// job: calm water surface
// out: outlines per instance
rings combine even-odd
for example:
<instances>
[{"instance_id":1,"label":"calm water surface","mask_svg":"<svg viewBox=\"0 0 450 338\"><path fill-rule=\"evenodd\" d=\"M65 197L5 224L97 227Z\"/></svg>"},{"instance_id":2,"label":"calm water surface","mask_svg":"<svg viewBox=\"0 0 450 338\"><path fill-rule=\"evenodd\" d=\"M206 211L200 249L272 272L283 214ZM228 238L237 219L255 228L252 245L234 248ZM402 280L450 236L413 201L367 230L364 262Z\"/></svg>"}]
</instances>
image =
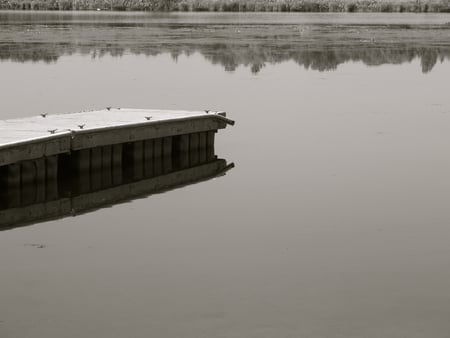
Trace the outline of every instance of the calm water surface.
<instances>
[{"instance_id":1,"label":"calm water surface","mask_svg":"<svg viewBox=\"0 0 450 338\"><path fill-rule=\"evenodd\" d=\"M449 338L450 290L450 156L450 33L450 15L364 15L188 14L166 15L89 13L22 13L0 12L0 118L7 118L99 108L107 106L179 109L226 109L237 124L218 133L216 154L237 165L224 177L77 216L0 232L0 338L47 337L296 337L430 337Z\"/></svg>"}]
</instances>

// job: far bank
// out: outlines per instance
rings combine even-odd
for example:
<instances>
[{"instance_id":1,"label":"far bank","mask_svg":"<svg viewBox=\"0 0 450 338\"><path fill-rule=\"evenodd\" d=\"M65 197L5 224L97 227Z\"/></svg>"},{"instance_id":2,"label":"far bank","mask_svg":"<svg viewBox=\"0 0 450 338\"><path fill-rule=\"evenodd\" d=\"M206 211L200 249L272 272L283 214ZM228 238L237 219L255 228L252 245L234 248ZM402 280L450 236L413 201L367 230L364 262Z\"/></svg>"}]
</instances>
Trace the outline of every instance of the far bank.
<instances>
[{"instance_id":1,"label":"far bank","mask_svg":"<svg viewBox=\"0 0 450 338\"><path fill-rule=\"evenodd\" d=\"M120 11L156 11L209 12L385 12L450 13L450 0L444 0L92 0L0 0L0 9L7 10L97 10Z\"/></svg>"}]
</instances>

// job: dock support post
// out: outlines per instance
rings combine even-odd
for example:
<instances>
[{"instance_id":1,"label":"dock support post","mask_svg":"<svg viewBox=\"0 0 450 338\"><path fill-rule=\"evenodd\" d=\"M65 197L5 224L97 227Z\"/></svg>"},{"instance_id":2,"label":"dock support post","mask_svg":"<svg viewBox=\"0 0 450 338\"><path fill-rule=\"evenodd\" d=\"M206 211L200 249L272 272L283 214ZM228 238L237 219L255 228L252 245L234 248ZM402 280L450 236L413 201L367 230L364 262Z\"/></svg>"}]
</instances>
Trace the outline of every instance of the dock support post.
<instances>
[{"instance_id":1,"label":"dock support post","mask_svg":"<svg viewBox=\"0 0 450 338\"><path fill-rule=\"evenodd\" d=\"M86 193L90 191L90 178L91 156L90 149L83 149L76 152L74 156L74 165L78 178L78 183L77 190L81 193Z\"/></svg>"},{"instance_id":2,"label":"dock support post","mask_svg":"<svg viewBox=\"0 0 450 338\"><path fill-rule=\"evenodd\" d=\"M164 137L163 140L163 173L167 173L172 171L172 153L173 141L173 137Z\"/></svg>"},{"instance_id":3,"label":"dock support post","mask_svg":"<svg viewBox=\"0 0 450 338\"><path fill-rule=\"evenodd\" d=\"M46 166L46 199L49 200L53 200L57 199L58 195L58 186L57 182L58 172L58 159L56 154L55 156L51 156L46 158L45 160Z\"/></svg>"},{"instance_id":4,"label":"dock support post","mask_svg":"<svg viewBox=\"0 0 450 338\"><path fill-rule=\"evenodd\" d=\"M171 137L164 137L163 140L163 157L170 157L172 154L172 148L173 138Z\"/></svg>"},{"instance_id":5,"label":"dock support post","mask_svg":"<svg viewBox=\"0 0 450 338\"><path fill-rule=\"evenodd\" d=\"M36 203L43 202L46 200L46 184L45 180L43 181L41 181L37 180L35 186L36 184Z\"/></svg>"},{"instance_id":6,"label":"dock support post","mask_svg":"<svg viewBox=\"0 0 450 338\"><path fill-rule=\"evenodd\" d=\"M162 138L157 138L153 140L154 144L154 162L153 167L154 175L156 176L161 175L163 171L163 167L162 158L163 151L162 146L163 148L163 142Z\"/></svg>"},{"instance_id":7,"label":"dock support post","mask_svg":"<svg viewBox=\"0 0 450 338\"><path fill-rule=\"evenodd\" d=\"M8 208L12 208L19 207L21 204L21 192L20 185L18 186L10 186L7 192L8 199L7 200L7 206Z\"/></svg>"},{"instance_id":8,"label":"dock support post","mask_svg":"<svg viewBox=\"0 0 450 338\"><path fill-rule=\"evenodd\" d=\"M107 188L112 186L112 146L103 146L102 149L102 188Z\"/></svg>"},{"instance_id":9,"label":"dock support post","mask_svg":"<svg viewBox=\"0 0 450 338\"><path fill-rule=\"evenodd\" d=\"M49 201L56 200L58 197L58 182L56 178L52 178L46 181L46 200Z\"/></svg>"},{"instance_id":10,"label":"dock support post","mask_svg":"<svg viewBox=\"0 0 450 338\"><path fill-rule=\"evenodd\" d=\"M183 134L185 135L179 135L177 138L175 146L177 153L186 153L186 155L189 151L189 135L187 134Z\"/></svg>"},{"instance_id":11,"label":"dock support post","mask_svg":"<svg viewBox=\"0 0 450 338\"><path fill-rule=\"evenodd\" d=\"M34 161L30 160L31 161L25 161L21 163L21 205L27 205L31 204L35 202L36 192L36 187L35 183L36 179L36 167Z\"/></svg>"},{"instance_id":12,"label":"dock support post","mask_svg":"<svg viewBox=\"0 0 450 338\"><path fill-rule=\"evenodd\" d=\"M207 156L207 152L206 154L207 148L207 133L205 132L200 132L199 135L199 159L200 163L202 163L206 162Z\"/></svg>"},{"instance_id":13,"label":"dock support post","mask_svg":"<svg viewBox=\"0 0 450 338\"><path fill-rule=\"evenodd\" d=\"M112 159L113 185L117 185L122 184L122 176L123 178L122 169L123 149L123 145L121 144L117 144L112 146Z\"/></svg>"},{"instance_id":14,"label":"dock support post","mask_svg":"<svg viewBox=\"0 0 450 338\"><path fill-rule=\"evenodd\" d=\"M153 140L154 144L154 158L158 158L162 156L162 140L161 138L157 138Z\"/></svg>"},{"instance_id":15,"label":"dock support post","mask_svg":"<svg viewBox=\"0 0 450 338\"><path fill-rule=\"evenodd\" d=\"M193 133L191 134L190 135L190 139L189 143L190 143L189 149L190 155L190 165L197 165L199 162L199 133Z\"/></svg>"},{"instance_id":16,"label":"dock support post","mask_svg":"<svg viewBox=\"0 0 450 338\"><path fill-rule=\"evenodd\" d=\"M154 154L154 143L152 139L150 139L144 141L144 175L145 177L149 177L153 176L153 166L154 162L153 158Z\"/></svg>"},{"instance_id":17,"label":"dock support post","mask_svg":"<svg viewBox=\"0 0 450 338\"><path fill-rule=\"evenodd\" d=\"M112 146L103 146L102 149L102 168L110 168L112 163Z\"/></svg>"},{"instance_id":18,"label":"dock support post","mask_svg":"<svg viewBox=\"0 0 450 338\"><path fill-rule=\"evenodd\" d=\"M33 182L24 182L21 187L21 206L31 205L32 204L36 202L36 191L37 185Z\"/></svg>"},{"instance_id":19,"label":"dock support post","mask_svg":"<svg viewBox=\"0 0 450 338\"><path fill-rule=\"evenodd\" d=\"M0 166L0 208L2 209L8 206L7 205L6 203L8 199L8 197L7 192L8 194L6 183L6 167L4 166Z\"/></svg>"},{"instance_id":20,"label":"dock support post","mask_svg":"<svg viewBox=\"0 0 450 338\"><path fill-rule=\"evenodd\" d=\"M7 204L9 208L17 207L20 206L21 198L21 188L20 190L21 177L20 173L21 171L20 164L11 164L6 166L5 171L6 181L6 185L8 193L8 199Z\"/></svg>"},{"instance_id":21,"label":"dock support post","mask_svg":"<svg viewBox=\"0 0 450 338\"><path fill-rule=\"evenodd\" d=\"M167 157L163 157L163 172L165 173L169 173L173 171L172 158L171 156L165 156Z\"/></svg>"},{"instance_id":22,"label":"dock support post","mask_svg":"<svg viewBox=\"0 0 450 338\"><path fill-rule=\"evenodd\" d=\"M122 164L122 157L123 145L121 144L117 144L112 146L112 162L113 166L123 165Z\"/></svg>"},{"instance_id":23,"label":"dock support post","mask_svg":"<svg viewBox=\"0 0 450 338\"><path fill-rule=\"evenodd\" d=\"M91 170L93 170L93 171L101 169L102 161L102 148L100 147L95 147L90 149L91 159L90 157L91 163Z\"/></svg>"},{"instance_id":24,"label":"dock support post","mask_svg":"<svg viewBox=\"0 0 450 338\"><path fill-rule=\"evenodd\" d=\"M45 159L46 163L46 178L49 179L55 179L56 181L58 174L58 160L57 155L48 157Z\"/></svg>"},{"instance_id":25,"label":"dock support post","mask_svg":"<svg viewBox=\"0 0 450 338\"><path fill-rule=\"evenodd\" d=\"M46 166L44 157L39 159L35 160L36 172L36 202L44 202L46 197L46 190L45 186L46 178Z\"/></svg>"},{"instance_id":26,"label":"dock support post","mask_svg":"<svg viewBox=\"0 0 450 338\"><path fill-rule=\"evenodd\" d=\"M124 164L125 162L124 168L126 171L126 175L129 179L133 180L137 180L142 179L143 173L143 154L144 156L143 147L143 141L135 141L137 142L125 143L123 152L124 156Z\"/></svg>"},{"instance_id":27,"label":"dock support post","mask_svg":"<svg viewBox=\"0 0 450 338\"><path fill-rule=\"evenodd\" d=\"M90 171L91 161L90 149L83 149L76 152L76 168L79 173L85 173Z\"/></svg>"},{"instance_id":28,"label":"dock support post","mask_svg":"<svg viewBox=\"0 0 450 338\"><path fill-rule=\"evenodd\" d=\"M163 172L163 161L162 157L155 157L153 163L153 172L154 176L158 176L162 174Z\"/></svg>"},{"instance_id":29,"label":"dock support post","mask_svg":"<svg viewBox=\"0 0 450 338\"><path fill-rule=\"evenodd\" d=\"M176 166L180 168L185 168L189 166L189 137L188 133L183 135L179 135L174 138L173 143L173 148L175 156L176 162Z\"/></svg>"},{"instance_id":30,"label":"dock support post","mask_svg":"<svg viewBox=\"0 0 450 338\"><path fill-rule=\"evenodd\" d=\"M133 170L133 179L138 180L142 179L144 170L143 163L144 149L144 145L143 141L137 141L132 143L132 148Z\"/></svg>"},{"instance_id":31,"label":"dock support post","mask_svg":"<svg viewBox=\"0 0 450 338\"><path fill-rule=\"evenodd\" d=\"M215 155L214 149L215 143L215 133L218 131L208 131L207 134L207 159L208 161L214 159Z\"/></svg>"},{"instance_id":32,"label":"dock support post","mask_svg":"<svg viewBox=\"0 0 450 338\"><path fill-rule=\"evenodd\" d=\"M189 135L190 139L189 144L190 142L189 151L198 150L199 146L199 133L193 133Z\"/></svg>"},{"instance_id":33,"label":"dock support post","mask_svg":"<svg viewBox=\"0 0 450 338\"><path fill-rule=\"evenodd\" d=\"M20 186L21 178L21 169L19 164L12 164L8 165L6 171L8 172L6 173L7 179L7 185L9 189L9 187Z\"/></svg>"},{"instance_id":34,"label":"dock support post","mask_svg":"<svg viewBox=\"0 0 450 338\"><path fill-rule=\"evenodd\" d=\"M36 169L36 181L39 182L45 182L46 174L46 169L45 160L46 159L42 158L34 161Z\"/></svg>"},{"instance_id":35,"label":"dock support post","mask_svg":"<svg viewBox=\"0 0 450 338\"><path fill-rule=\"evenodd\" d=\"M95 147L90 149L91 171L90 170L91 186L91 191L95 191L101 189L102 182L102 174L101 170L102 162L102 148L100 147Z\"/></svg>"},{"instance_id":36,"label":"dock support post","mask_svg":"<svg viewBox=\"0 0 450 338\"><path fill-rule=\"evenodd\" d=\"M36 169L34 161L25 161L21 163L21 179L22 185L27 185L32 184L35 182L36 176Z\"/></svg>"}]
</instances>

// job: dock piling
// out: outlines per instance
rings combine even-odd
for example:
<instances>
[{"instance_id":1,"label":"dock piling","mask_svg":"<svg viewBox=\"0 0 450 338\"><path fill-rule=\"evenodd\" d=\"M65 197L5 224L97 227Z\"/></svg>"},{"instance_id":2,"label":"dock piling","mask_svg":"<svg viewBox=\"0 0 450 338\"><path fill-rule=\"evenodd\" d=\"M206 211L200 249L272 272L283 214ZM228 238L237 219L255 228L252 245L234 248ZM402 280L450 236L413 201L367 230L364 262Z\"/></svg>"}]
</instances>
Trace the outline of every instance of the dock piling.
<instances>
[{"instance_id":1,"label":"dock piling","mask_svg":"<svg viewBox=\"0 0 450 338\"><path fill-rule=\"evenodd\" d=\"M208 131L207 134L207 144L206 142L207 148L206 152L207 160L211 160L214 159L214 155L215 139L215 133L218 131Z\"/></svg>"},{"instance_id":2,"label":"dock piling","mask_svg":"<svg viewBox=\"0 0 450 338\"><path fill-rule=\"evenodd\" d=\"M199 133L194 133L190 134L190 145L189 149L190 155L190 165L196 165L200 162L199 157Z\"/></svg>"},{"instance_id":3,"label":"dock piling","mask_svg":"<svg viewBox=\"0 0 450 338\"><path fill-rule=\"evenodd\" d=\"M21 179L21 168L20 164L11 164L6 167L6 175L7 185L8 189L14 187L20 187Z\"/></svg>"},{"instance_id":4,"label":"dock piling","mask_svg":"<svg viewBox=\"0 0 450 338\"><path fill-rule=\"evenodd\" d=\"M207 133L205 132L200 132L199 135L199 160L202 164L203 163L207 160Z\"/></svg>"},{"instance_id":5,"label":"dock piling","mask_svg":"<svg viewBox=\"0 0 450 338\"><path fill-rule=\"evenodd\" d=\"M162 156L163 152L162 148L163 144L162 140L161 138L158 138L154 139L154 158L160 158Z\"/></svg>"},{"instance_id":6,"label":"dock piling","mask_svg":"<svg viewBox=\"0 0 450 338\"><path fill-rule=\"evenodd\" d=\"M102 149L102 188L110 187L112 184L112 146L103 146Z\"/></svg>"},{"instance_id":7,"label":"dock piling","mask_svg":"<svg viewBox=\"0 0 450 338\"><path fill-rule=\"evenodd\" d=\"M144 141L144 176L147 177L151 177L153 174L153 163L154 147L154 143L152 139L151 139Z\"/></svg>"},{"instance_id":8,"label":"dock piling","mask_svg":"<svg viewBox=\"0 0 450 338\"><path fill-rule=\"evenodd\" d=\"M34 183L34 182L36 178L36 167L34 161L25 161L21 163L21 181L22 185L28 185Z\"/></svg>"},{"instance_id":9,"label":"dock piling","mask_svg":"<svg viewBox=\"0 0 450 338\"><path fill-rule=\"evenodd\" d=\"M45 159L43 158L41 158L34 161L36 169L36 181L39 182L45 182L46 174L46 168Z\"/></svg>"}]
</instances>

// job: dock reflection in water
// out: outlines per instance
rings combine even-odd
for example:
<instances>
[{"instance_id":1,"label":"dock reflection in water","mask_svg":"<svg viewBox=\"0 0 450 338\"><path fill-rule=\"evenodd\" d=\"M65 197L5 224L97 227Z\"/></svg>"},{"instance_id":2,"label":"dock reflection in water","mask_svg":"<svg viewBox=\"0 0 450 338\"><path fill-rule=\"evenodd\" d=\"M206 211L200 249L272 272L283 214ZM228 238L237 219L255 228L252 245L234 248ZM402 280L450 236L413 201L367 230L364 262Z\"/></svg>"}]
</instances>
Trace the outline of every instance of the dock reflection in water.
<instances>
[{"instance_id":1,"label":"dock reflection in water","mask_svg":"<svg viewBox=\"0 0 450 338\"><path fill-rule=\"evenodd\" d=\"M139 147L139 142L120 145L120 156L102 156L101 149L96 148L90 149L89 153L91 160L88 168L82 168L81 164L80 152L75 152L69 155L61 156L58 163L59 171L59 176L46 175L44 179L36 179L27 182L22 176L21 183L12 185L2 180L0 195L0 230L5 230L46 220L55 219L78 214L130 200L154 194L197 183L223 175L230 169L234 167L233 163L229 164L215 155L214 146L205 148L197 147L184 152L178 151L175 146L171 153L164 155L164 151L153 151L160 148L157 144L152 146L152 154L144 146Z\"/></svg>"}]
</instances>

